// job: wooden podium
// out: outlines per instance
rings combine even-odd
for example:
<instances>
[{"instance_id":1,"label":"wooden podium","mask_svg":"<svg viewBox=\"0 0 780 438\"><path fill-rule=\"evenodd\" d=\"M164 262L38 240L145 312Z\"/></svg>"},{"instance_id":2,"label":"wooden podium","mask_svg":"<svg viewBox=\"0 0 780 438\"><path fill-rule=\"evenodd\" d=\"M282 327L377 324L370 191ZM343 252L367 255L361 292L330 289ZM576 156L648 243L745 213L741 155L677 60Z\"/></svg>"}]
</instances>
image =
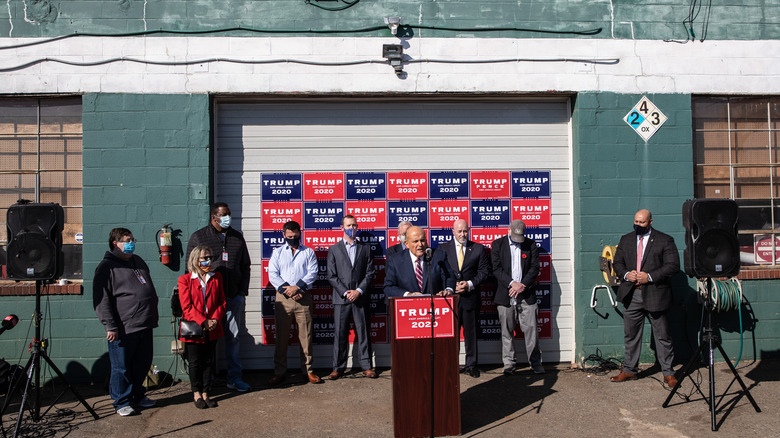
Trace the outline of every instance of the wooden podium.
<instances>
[{"instance_id":1,"label":"wooden podium","mask_svg":"<svg viewBox=\"0 0 780 438\"><path fill-rule=\"evenodd\" d=\"M390 298L389 327L391 336L394 435L398 438L406 438L431 436L431 343L434 351L433 399L434 407L433 436L456 436L461 434L460 386L458 358L459 337L454 309L457 309L457 297L434 297L436 321L433 341L431 337L431 296L406 298Z\"/></svg>"}]
</instances>

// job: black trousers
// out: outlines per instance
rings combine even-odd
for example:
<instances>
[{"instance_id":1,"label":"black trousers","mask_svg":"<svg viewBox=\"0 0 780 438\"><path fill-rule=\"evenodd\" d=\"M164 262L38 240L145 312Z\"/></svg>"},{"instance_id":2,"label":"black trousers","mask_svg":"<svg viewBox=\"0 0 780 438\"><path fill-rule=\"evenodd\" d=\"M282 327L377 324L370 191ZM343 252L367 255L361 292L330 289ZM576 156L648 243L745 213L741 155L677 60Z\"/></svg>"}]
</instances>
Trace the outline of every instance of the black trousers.
<instances>
[{"instance_id":1,"label":"black trousers","mask_svg":"<svg viewBox=\"0 0 780 438\"><path fill-rule=\"evenodd\" d=\"M185 354L189 364L189 375L192 392L204 392L209 393L211 389L211 376L215 354L217 341L207 341L205 343L185 342Z\"/></svg>"}]
</instances>

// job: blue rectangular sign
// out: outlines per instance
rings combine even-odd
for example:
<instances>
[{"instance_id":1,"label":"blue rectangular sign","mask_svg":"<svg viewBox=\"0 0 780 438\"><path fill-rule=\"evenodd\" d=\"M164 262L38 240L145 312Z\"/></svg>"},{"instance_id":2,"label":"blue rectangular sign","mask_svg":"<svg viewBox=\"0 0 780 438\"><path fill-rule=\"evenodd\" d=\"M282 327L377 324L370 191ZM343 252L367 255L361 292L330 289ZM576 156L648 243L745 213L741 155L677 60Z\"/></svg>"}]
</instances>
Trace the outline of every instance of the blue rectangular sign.
<instances>
[{"instance_id":1,"label":"blue rectangular sign","mask_svg":"<svg viewBox=\"0 0 780 438\"><path fill-rule=\"evenodd\" d=\"M440 245L449 241L453 238L452 230L448 229L429 229L430 236L429 237L430 247L435 249Z\"/></svg>"},{"instance_id":2,"label":"blue rectangular sign","mask_svg":"<svg viewBox=\"0 0 780 438\"><path fill-rule=\"evenodd\" d=\"M428 228L428 205L427 201L388 201L388 224L394 226L404 221L410 222L414 225L424 228Z\"/></svg>"},{"instance_id":3,"label":"blue rectangular sign","mask_svg":"<svg viewBox=\"0 0 780 438\"><path fill-rule=\"evenodd\" d=\"M469 173L465 171L463 172L429 172L429 199L467 199L469 195Z\"/></svg>"},{"instance_id":4,"label":"blue rectangular sign","mask_svg":"<svg viewBox=\"0 0 780 438\"><path fill-rule=\"evenodd\" d=\"M550 171L517 171L511 173L512 198L549 198L551 195L550 180Z\"/></svg>"},{"instance_id":5,"label":"blue rectangular sign","mask_svg":"<svg viewBox=\"0 0 780 438\"><path fill-rule=\"evenodd\" d=\"M539 249L539 254L551 254L551 227L540 227L538 228L526 228L525 235L535 241Z\"/></svg>"},{"instance_id":6,"label":"blue rectangular sign","mask_svg":"<svg viewBox=\"0 0 780 438\"><path fill-rule=\"evenodd\" d=\"M261 231L262 245L262 259L270 259L275 248L283 245L285 241L281 231Z\"/></svg>"},{"instance_id":7,"label":"blue rectangular sign","mask_svg":"<svg viewBox=\"0 0 780 438\"><path fill-rule=\"evenodd\" d=\"M471 227L485 228L508 227L510 223L510 216L511 212L510 199L492 200L471 200Z\"/></svg>"},{"instance_id":8,"label":"blue rectangular sign","mask_svg":"<svg viewBox=\"0 0 780 438\"><path fill-rule=\"evenodd\" d=\"M298 173L276 173L270 174L264 173L261 178L262 190L261 196L263 201L298 201L302 200L302 174Z\"/></svg>"},{"instance_id":9,"label":"blue rectangular sign","mask_svg":"<svg viewBox=\"0 0 780 438\"><path fill-rule=\"evenodd\" d=\"M387 187L386 174L383 172L374 172L358 173L346 173L346 196L347 200L382 200L386 199L386 193Z\"/></svg>"},{"instance_id":10,"label":"blue rectangular sign","mask_svg":"<svg viewBox=\"0 0 780 438\"><path fill-rule=\"evenodd\" d=\"M343 217L345 213L344 206L344 202L304 202L304 229L330 229L339 228Z\"/></svg>"},{"instance_id":11,"label":"blue rectangular sign","mask_svg":"<svg viewBox=\"0 0 780 438\"><path fill-rule=\"evenodd\" d=\"M538 308L541 310L551 310L551 284L541 284L537 283L535 288L535 292L537 300Z\"/></svg>"},{"instance_id":12,"label":"blue rectangular sign","mask_svg":"<svg viewBox=\"0 0 780 438\"><path fill-rule=\"evenodd\" d=\"M383 257L387 246L387 230L366 230L358 229L358 234L357 238L359 241L367 243L371 249L371 253L373 257Z\"/></svg>"}]
</instances>

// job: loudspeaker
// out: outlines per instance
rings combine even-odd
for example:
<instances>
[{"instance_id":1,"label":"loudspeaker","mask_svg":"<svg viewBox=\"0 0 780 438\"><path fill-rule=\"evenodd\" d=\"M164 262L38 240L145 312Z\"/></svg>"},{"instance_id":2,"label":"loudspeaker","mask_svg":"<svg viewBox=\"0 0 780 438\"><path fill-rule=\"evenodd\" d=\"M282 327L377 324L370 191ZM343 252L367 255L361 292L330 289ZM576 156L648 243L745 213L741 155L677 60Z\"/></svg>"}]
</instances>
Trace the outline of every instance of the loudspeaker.
<instances>
[{"instance_id":1,"label":"loudspeaker","mask_svg":"<svg viewBox=\"0 0 780 438\"><path fill-rule=\"evenodd\" d=\"M7 214L7 274L9 279L20 280L55 280L63 274L64 258L62 252L62 234L64 223L64 211L60 205L51 203L29 203L27 204L15 204L9 207Z\"/></svg>"},{"instance_id":2,"label":"loudspeaker","mask_svg":"<svg viewBox=\"0 0 780 438\"><path fill-rule=\"evenodd\" d=\"M696 199L686 201L683 205L682 211L686 248L683 253L684 265L684 272L691 277L729 277L736 276L740 270L740 262L739 245L737 232L738 212L738 207L735 201L727 199Z\"/></svg>"}]
</instances>

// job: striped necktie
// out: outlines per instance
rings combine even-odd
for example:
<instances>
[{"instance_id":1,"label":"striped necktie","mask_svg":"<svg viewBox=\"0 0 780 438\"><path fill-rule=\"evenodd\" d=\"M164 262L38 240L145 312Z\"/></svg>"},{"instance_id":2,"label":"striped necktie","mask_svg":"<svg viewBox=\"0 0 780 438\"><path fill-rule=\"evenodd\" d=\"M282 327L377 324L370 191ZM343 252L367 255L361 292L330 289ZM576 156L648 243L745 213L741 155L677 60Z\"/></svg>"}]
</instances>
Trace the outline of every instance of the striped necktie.
<instances>
[{"instance_id":1,"label":"striped necktie","mask_svg":"<svg viewBox=\"0 0 780 438\"><path fill-rule=\"evenodd\" d=\"M423 272L420 258L417 258L416 263L415 272L420 293L421 291L422 293L423 285Z\"/></svg>"}]
</instances>

